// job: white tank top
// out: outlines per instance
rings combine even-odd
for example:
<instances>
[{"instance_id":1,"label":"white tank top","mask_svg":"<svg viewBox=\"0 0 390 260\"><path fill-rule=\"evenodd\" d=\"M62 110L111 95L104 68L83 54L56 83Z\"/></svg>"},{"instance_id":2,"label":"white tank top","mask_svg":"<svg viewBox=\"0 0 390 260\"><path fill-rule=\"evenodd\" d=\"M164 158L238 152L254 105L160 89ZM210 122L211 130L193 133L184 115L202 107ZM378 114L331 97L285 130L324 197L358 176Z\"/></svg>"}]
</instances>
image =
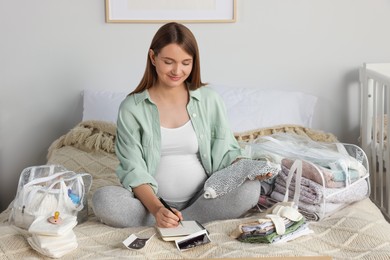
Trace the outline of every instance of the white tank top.
<instances>
[{"instance_id":1,"label":"white tank top","mask_svg":"<svg viewBox=\"0 0 390 260\"><path fill-rule=\"evenodd\" d=\"M168 202L179 205L191 199L199 189L201 189L207 177L199 158L197 137L190 120L187 123L180 127L176 128L167 128L161 127L161 158L155 177L158 184L158 195Z\"/></svg>"}]
</instances>

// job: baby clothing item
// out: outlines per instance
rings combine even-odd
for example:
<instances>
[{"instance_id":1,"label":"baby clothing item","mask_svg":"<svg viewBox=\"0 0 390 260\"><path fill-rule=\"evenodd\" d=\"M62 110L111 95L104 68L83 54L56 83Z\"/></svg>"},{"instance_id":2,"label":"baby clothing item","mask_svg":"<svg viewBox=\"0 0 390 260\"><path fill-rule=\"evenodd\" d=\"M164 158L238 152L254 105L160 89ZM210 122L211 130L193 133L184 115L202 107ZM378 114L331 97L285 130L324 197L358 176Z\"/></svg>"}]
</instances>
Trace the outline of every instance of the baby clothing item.
<instances>
[{"instance_id":1,"label":"baby clothing item","mask_svg":"<svg viewBox=\"0 0 390 260\"><path fill-rule=\"evenodd\" d=\"M245 159L243 158L227 167L216 172L211 175L206 181L204 185L204 197L208 199L212 198L216 198L229 192L233 190L239 186L243 184L246 179L253 180L258 176L262 176L268 173L272 173L272 179L276 176L280 170L280 165L268 161L262 160Z\"/></svg>"},{"instance_id":2,"label":"baby clothing item","mask_svg":"<svg viewBox=\"0 0 390 260\"><path fill-rule=\"evenodd\" d=\"M294 202L279 202L271 208L267 210L266 215L262 218L246 223L241 224L232 232L230 236L242 242L251 243L267 243L286 242L301 236L312 233L308 226L304 217L294 206Z\"/></svg>"},{"instance_id":3,"label":"baby clothing item","mask_svg":"<svg viewBox=\"0 0 390 260\"><path fill-rule=\"evenodd\" d=\"M77 224L77 216L64 215L66 216L61 216L61 220L58 224L54 224L49 221L49 217L40 216L30 225L29 232L33 235L27 239L31 247L38 252L44 255L54 258L59 258L72 251L78 247L77 239L73 229Z\"/></svg>"}]
</instances>

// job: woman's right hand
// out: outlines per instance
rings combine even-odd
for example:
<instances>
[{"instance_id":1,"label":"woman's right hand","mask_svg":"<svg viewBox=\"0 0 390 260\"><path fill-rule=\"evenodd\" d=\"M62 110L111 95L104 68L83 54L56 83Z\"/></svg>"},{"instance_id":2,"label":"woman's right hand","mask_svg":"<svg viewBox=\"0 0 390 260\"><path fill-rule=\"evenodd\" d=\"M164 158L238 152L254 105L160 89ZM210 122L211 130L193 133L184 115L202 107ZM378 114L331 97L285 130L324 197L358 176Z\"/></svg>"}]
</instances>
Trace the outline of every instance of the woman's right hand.
<instances>
[{"instance_id":1,"label":"woman's right hand","mask_svg":"<svg viewBox=\"0 0 390 260\"><path fill-rule=\"evenodd\" d=\"M179 225L179 220L182 221L183 219L181 212L174 208L172 208L173 214L169 209L165 208L161 201L159 199L154 193L151 187L147 184L143 184L139 186L132 189L135 195L155 218L156 219L156 223L158 227L175 227Z\"/></svg>"},{"instance_id":2,"label":"woman's right hand","mask_svg":"<svg viewBox=\"0 0 390 260\"><path fill-rule=\"evenodd\" d=\"M167 228L176 227L179 225L179 221L182 221L183 219L181 212L174 208L171 209L175 212L175 214L163 206L158 209L154 216L155 216L157 226L160 227Z\"/></svg>"}]
</instances>

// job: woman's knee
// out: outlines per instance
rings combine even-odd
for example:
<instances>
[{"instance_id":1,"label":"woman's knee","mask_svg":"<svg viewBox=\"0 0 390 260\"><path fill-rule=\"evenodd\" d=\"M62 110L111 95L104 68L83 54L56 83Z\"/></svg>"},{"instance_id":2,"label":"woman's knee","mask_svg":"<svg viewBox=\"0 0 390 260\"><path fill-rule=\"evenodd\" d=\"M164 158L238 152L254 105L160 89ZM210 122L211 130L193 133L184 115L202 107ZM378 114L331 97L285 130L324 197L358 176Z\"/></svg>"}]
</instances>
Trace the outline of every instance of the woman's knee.
<instances>
[{"instance_id":1,"label":"woman's knee","mask_svg":"<svg viewBox=\"0 0 390 260\"><path fill-rule=\"evenodd\" d=\"M234 191L231 197L235 203L242 205L245 205L250 208L256 205L258 202L261 190L261 186L260 181L256 180L251 181L249 180L247 181L246 181Z\"/></svg>"},{"instance_id":2,"label":"woman's knee","mask_svg":"<svg viewBox=\"0 0 390 260\"><path fill-rule=\"evenodd\" d=\"M234 218L240 217L257 204L260 194L261 186L259 181L249 181L249 180L230 192L216 198L207 199L202 196L197 199L192 205L181 211L185 218L195 219L202 223L205 223L210 221Z\"/></svg>"},{"instance_id":3,"label":"woman's knee","mask_svg":"<svg viewBox=\"0 0 390 260\"><path fill-rule=\"evenodd\" d=\"M92 206L97 209L111 207L116 208L115 204L119 202L124 199L126 199L124 197L134 198L134 197L131 192L121 187L117 186L106 186L100 188L96 190L92 197Z\"/></svg>"},{"instance_id":4,"label":"woman's knee","mask_svg":"<svg viewBox=\"0 0 390 260\"><path fill-rule=\"evenodd\" d=\"M116 220L120 219L119 216L124 213L120 211L124 210L123 209L123 203L134 197L131 192L121 187L117 186L107 186L99 189L93 194L92 199L92 208L97 218L102 222L111 226L117 226L122 224L116 222Z\"/></svg>"},{"instance_id":5,"label":"woman's knee","mask_svg":"<svg viewBox=\"0 0 390 260\"><path fill-rule=\"evenodd\" d=\"M92 207L97 218L102 222L110 226L117 227L151 226L154 225L154 218L147 210L139 200L135 198L133 193L128 190L118 186L108 186L99 189L93 194L92 201Z\"/></svg>"}]
</instances>

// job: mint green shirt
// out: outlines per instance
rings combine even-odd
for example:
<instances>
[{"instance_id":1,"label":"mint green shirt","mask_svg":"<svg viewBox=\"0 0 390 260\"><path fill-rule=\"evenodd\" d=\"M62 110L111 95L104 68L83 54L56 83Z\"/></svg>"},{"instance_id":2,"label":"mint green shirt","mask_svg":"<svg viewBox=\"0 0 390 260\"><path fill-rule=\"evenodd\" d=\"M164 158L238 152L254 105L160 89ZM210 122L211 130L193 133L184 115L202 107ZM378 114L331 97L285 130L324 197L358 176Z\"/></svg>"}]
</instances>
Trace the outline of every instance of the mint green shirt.
<instances>
[{"instance_id":1,"label":"mint green shirt","mask_svg":"<svg viewBox=\"0 0 390 260\"><path fill-rule=\"evenodd\" d=\"M120 106L117 123L117 134L115 146L116 154L119 160L119 165L117 168L116 173L124 187L129 190L143 184L149 184L157 194L158 185L154 177L160 160L161 140L159 114L157 107L151 99L147 90L143 92L127 96ZM239 145L230 129L228 124L225 106L220 96L212 89L208 87L202 87L194 91L190 91L190 98L187 108L188 113L197 136L199 147L199 155L203 166L208 177L214 172L219 170L231 164L235 159L241 155L241 150ZM185 171L182 176L185 177Z\"/></svg>"}]
</instances>

